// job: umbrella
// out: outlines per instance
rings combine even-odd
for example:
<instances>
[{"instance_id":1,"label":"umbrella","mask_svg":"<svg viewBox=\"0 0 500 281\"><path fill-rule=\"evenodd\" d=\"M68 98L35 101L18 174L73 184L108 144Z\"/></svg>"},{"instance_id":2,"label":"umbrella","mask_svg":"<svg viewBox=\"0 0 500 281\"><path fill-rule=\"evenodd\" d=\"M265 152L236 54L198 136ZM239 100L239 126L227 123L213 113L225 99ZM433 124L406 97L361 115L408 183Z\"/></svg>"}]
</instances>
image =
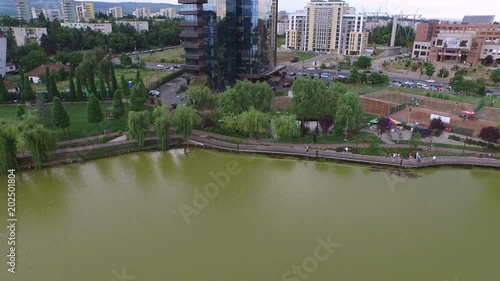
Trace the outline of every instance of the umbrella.
<instances>
[{"instance_id":1,"label":"umbrella","mask_svg":"<svg viewBox=\"0 0 500 281\"><path fill-rule=\"evenodd\" d=\"M462 111L462 114L465 115L470 115L471 116L476 115L476 113L472 111L464 110L466 111Z\"/></svg>"},{"instance_id":2,"label":"umbrella","mask_svg":"<svg viewBox=\"0 0 500 281\"><path fill-rule=\"evenodd\" d=\"M391 124L395 125L399 125L402 123L394 119L389 117L388 119L390 120Z\"/></svg>"},{"instance_id":3,"label":"umbrella","mask_svg":"<svg viewBox=\"0 0 500 281\"><path fill-rule=\"evenodd\" d=\"M369 123L376 124L378 123L378 118L376 118L370 121L369 122Z\"/></svg>"}]
</instances>

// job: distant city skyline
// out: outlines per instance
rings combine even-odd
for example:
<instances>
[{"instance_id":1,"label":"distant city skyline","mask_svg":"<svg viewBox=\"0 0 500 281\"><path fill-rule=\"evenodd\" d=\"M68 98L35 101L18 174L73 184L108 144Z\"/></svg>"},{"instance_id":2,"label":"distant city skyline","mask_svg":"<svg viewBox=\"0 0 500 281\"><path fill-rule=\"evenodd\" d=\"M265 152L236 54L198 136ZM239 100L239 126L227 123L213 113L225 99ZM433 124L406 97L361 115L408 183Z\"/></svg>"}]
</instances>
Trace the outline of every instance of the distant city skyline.
<instances>
[{"instance_id":1,"label":"distant city skyline","mask_svg":"<svg viewBox=\"0 0 500 281\"><path fill-rule=\"evenodd\" d=\"M363 13L363 7L366 12L377 12L379 8L381 13L400 14L402 10L403 14L418 14L425 18L454 19L461 20L464 15L495 15L495 20L500 22L500 15L491 12L496 12L492 7L491 1L487 0L475 0L473 9L471 9L470 2L462 0L452 1L454 2L446 1L424 0L417 1L389 0L380 0L367 2L363 0L348 0L347 3L351 6L356 8L357 13ZM307 0L279 0L279 10L284 10L291 12L303 9L309 1ZM103 1L97 0L86 0L94 2L125 2L148 3L159 3L178 4L178 0L107 0Z\"/></svg>"}]
</instances>

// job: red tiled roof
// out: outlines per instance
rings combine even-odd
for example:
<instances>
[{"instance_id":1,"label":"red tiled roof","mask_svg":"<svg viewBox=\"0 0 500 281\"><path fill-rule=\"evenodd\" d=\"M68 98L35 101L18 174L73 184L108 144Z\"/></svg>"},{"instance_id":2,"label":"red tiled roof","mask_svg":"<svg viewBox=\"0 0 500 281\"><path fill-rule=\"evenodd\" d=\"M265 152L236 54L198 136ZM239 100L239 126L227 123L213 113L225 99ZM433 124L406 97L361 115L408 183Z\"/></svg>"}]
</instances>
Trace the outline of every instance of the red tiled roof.
<instances>
[{"instance_id":1,"label":"red tiled roof","mask_svg":"<svg viewBox=\"0 0 500 281\"><path fill-rule=\"evenodd\" d=\"M46 71L46 67L48 66L50 72L54 71L58 71L62 68L64 68L66 72L69 72L69 66L67 66L63 64L50 64L46 65L42 65L26 73L27 76L33 76L42 77L44 76Z\"/></svg>"}]
</instances>

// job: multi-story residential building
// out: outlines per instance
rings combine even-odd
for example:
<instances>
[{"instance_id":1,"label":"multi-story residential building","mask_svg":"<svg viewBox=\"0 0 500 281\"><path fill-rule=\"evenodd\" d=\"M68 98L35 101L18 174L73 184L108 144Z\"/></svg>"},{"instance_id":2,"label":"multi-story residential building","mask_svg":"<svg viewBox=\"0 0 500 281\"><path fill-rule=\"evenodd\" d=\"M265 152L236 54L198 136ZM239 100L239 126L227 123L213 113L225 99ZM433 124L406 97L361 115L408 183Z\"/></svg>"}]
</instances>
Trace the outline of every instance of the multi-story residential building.
<instances>
[{"instance_id":1,"label":"multi-story residential building","mask_svg":"<svg viewBox=\"0 0 500 281\"><path fill-rule=\"evenodd\" d=\"M77 22L78 20L77 14L76 7L74 0L61 0L60 4L61 8L62 15L64 22Z\"/></svg>"},{"instance_id":2,"label":"multi-story residential building","mask_svg":"<svg viewBox=\"0 0 500 281\"><path fill-rule=\"evenodd\" d=\"M427 33L431 33L431 40L425 41L416 41L413 45L413 57L421 57L422 51L428 45L428 55L427 59L431 61L446 61L458 63L469 63L474 65L480 63L489 55L491 55L496 64L500 64L500 25L494 24L477 24L451 23L447 21L437 22L432 33L428 30ZM420 29L425 29L427 25L417 25L417 34L426 33ZM419 39L423 39L422 35Z\"/></svg>"},{"instance_id":3,"label":"multi-story residential building","mask_svg":"<svg viewBox=\"0 0 500 281\"><path fill-rule=\"evenodd\" d=\"M206 75L214 88L223 89L228 85L233 85L237 78L245 78L254 80L265 79L280 68L276 68L276 46L277 0L262 0L258 2L226 0L179 0L179 3L184 4L179 12L185 19L181 24L183 29L180 35L181 39L181 46L185 49L183 70L184 69L195 75Z\"/></svg>"},{"instance_id":4,"label":"multi-story residential building","mask_svg":"<svg viewBox=\"0 0 500 281\"><path fill-rule=\"evenodd\" d=\"M159 15L168 18L176 18L178 17L177 13L177 9L175 8L166 8L164 9L160 9Z\"/></svg>"},{"instance_id":5,"label":"multi-story residential building","mask_svg":"<svg viewBox=\"0 0 500 281\"><path fill-rule=\"evenodd\" d=\"M151 17L151 12L149 7L143 7L141 8L136 8L134 12L133 13L134 16L138 18L146 18L146 19Z\"/></svg>"},{"instance_id":6,"label":"multi-story residential building","mask_svg":"<svg viewBox=\"0 0 500 281\"><path fill-rule=\"evenodd\" d=\"M30 2L29 0L16 0L16 6L18 19L23 19L27 21L31 20L32 18Z\"/></svg>"},{"instance_id":7,"label":"multi-story residential building","mask_svg":"<svg viewBox=\"0 0 500 281\"><path fill-rule=\"evenodd\" d=\"M7 48L7 38L3 37L0 37L0 78L4 77L7 71L7 64L6 60Z\"/></svg>"},{"instance_id":8,"label":"multi-story residential building","mask_svg":"<svg viewBox=\"0 0 500 281\"><path fill-rule=\"evenodd\" d=\"M338 0L313 0L307 4L303 13L289 15L289 28L287 31L286 43L288 48L306 51L351 55L360 55L364 53L368 42L368 33L365 26L366 18L364 15L356 14L354 8L347 5L344 1Z\"/></svg>"},{"instance_id":9,"label":"multi-story residential building","mask_svg":"<svg viewBox=\"0 0 500 281\"><path fill-rule=\"evenodd\" d=\"M41 8L31 7L31 10L32 18L37 18L41 15L39 14L43 14L46 19L50 21L58 20L62 18L60 10L54 9Z\"/></svg>"},{"instance_id":10,"label":"multi-story residential building","mask_svg":"<svg viewBox=\"0 0 500 281\"><path fill-rule=\"evenodd\" d=\"M110 23L61 23L61 27L65 27L79 29L85 29L89 28L90 30L99 31L100 31L105 34L108 34L112 32L112 24Z\"/></svg>"},{"instance_id":11,"label":"multi-story residential building","mask_svg":"<svg viewBox=\"0 0 500 281\"><path fill-rule=\"evenodd\" d=\"M76 5L76 11L79 22L87 22L91 19L95 18L94 8L92 2L81 2Z\"/></svg>"},{"instance_id":12,"label":"multi-story residential building","mask_svg":"<svg viewBox=\"0 0 500 281\"><path fill-rule=\"evenodd\" d=\"M17 46L23 46L27 43L26 42L30 40L34 40L40 43L40 40L43 34L47 34L47 30L46 28L14 27L0 27L0 34L5 34L11 29L13 33L16 43Z\"/></svg>"},{"instance_id":13,"label":"multi-story residential building","mask_svg":"<svg viewBox=\"0 0 500 281\"><path fill-rule=\"evenodd\" d=\"M288 14L288 28L286 32L285 43L286 47L292 49L297 50L301 50L304 43L305 29L305 25L306 15L305 11L296 11L298 12Z\"/></svg>"},{"instance_id":14,"label":"multi-story residential building","mask_svg":"<svg viewBox=\"0 0 500 281\"><path fill-rule=\"evenodd\" d=\"M148 21L136 21L130 20L132 21L115 21L116 24L123 25L129 25L133 26L136 30L140 32L143 31L148 31L149 29L149 25Z\"/></svg>"},{"instance_id":15,"label":"multi-story residential building","mask_svg":"<svg viewBox=\"0 0 500 281\"><path fill-rule=\"evenodd\" d=\"M115 18L123 18L123 10L121 6L115 6L110 8L109 7L108 14L110 14Z\"/></svg>"}]
</instances>

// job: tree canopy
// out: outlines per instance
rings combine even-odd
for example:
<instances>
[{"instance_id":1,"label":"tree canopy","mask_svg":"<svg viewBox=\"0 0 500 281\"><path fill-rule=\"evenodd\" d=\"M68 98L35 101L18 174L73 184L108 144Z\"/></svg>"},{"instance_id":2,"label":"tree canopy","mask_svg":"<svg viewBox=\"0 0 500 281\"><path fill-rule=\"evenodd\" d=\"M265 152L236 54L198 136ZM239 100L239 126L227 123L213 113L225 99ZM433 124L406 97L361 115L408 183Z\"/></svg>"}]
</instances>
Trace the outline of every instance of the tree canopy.
<instances>
[{"instance_id":1,"label":"tree canopy","mask_svg":"<svg viewBox=\"0 0 500 281\"><path fill-rule=\"evenodd\" d=\"M371 58L367 56L361 56L357 59L356 64L356 66L363 69L369 68L371 65Z\"/></svg>"},{"instance_id":2,"label":"tree canopy","mask_svg":"<svg viewBox=\"0 0 500 281\"><path fill-rule=\"evenodd\" d=\"M500 138L500 132L499 128L491 126L487 127L482 128L478 136L483 140L487 141L489 143L498 143L498 141Z\"/></svg>"},{"instance_id":3,"label":"tree canopy","mask_svg":"<svg viewBox=\"0 0 500 281\"><path fill-rule=\"evenodd\" d=\"M265 112L269 112L272 98L274 97L272 90L267 83L261 82L253 83L247 80L243 81L239 80L234 87L228 87L225 92L219 94L219 103L221 112L223 115L234 114L238 114L244 111L248 110L252 107L259 111Z\"/></svg>"},{"instance_id":4,"label":"tree canopy","mask_svg":"<svg viewBox=\"0 0 500 281\"><path fill-rule=\"evenodd\" d=\"M161 150L164 151L168 150L170 142L171 132L171 128L173 121L170 115L167 107L159 105L157 105L153 111L153 115L156 135Z\"/></svg>"},{"instance_id":5,"label":"tree canopy","mask_svg":"<svg viewBox=\"0 0 500 281\"><path fill-rule=\"evenodd\" d=\"M363 111L360 98L356 93L351 92L347 92L339 97L337 104L337 109L335 121L335 126L337 133L347 128L351 131L357 130L359 124L361 123Z\"/></svg>"},{"instance_id":6,"label":"tree canopy","mask_svg":"<svg viewBox=\"0 0 500 281\"><path fill-rule=\"evenodd\" d=\"M177 132L182 134L185 140L190 137L194 128L201 123L201 118L193 107L185 105L177 106L174 117L174 121L177 127Z\"/></svg>"},{"instance_id":7,"label":"tree canopy","mask_svg":"<svg viewBox=\"0 0 500 281\"><path fill-rule=\"evenodd\" d=\"M96 124L96 128L97 127L99 123L103 121L104 118L102 110L99 101L95 96L94 94L91 94L88 101L87 106L87 121L92 124Z\"/></svg>"},{"instance_id":8,"label":"tree canopy","mask_svg":"<svg viewBox=\"0 0 500 281\"><path fill-rule=\"evenodd\" d=\"M300 135L300 131L297 125L296 116L294 115L282 115L272 119L271 126L273 132L277 139L281 141L287 141L297 137Z\"/></svg>"},{"instance_id":9,"label":"tree canopy","mask_svg":"<svg viewBox=\"0 0 500 281\"><path fill-rule=\"evenodd\" d=\"M226 126L231 129L235 130L252 138L259 138L261 134L263 134L269 126L269 122L270 120L268 114L259 111L251 107L248 111L245 111L237 115L229 115L225 117Z\"/></svg>"},{"instance_id":10,"label":"tree canopy","mask_svg":"<svg viewBox=\"0 0 500 281\"><path fill-rule=\"evenodd\" d=\"M149 129L150 119L150 112L146 110L138 112L133 111L129 111L128 120L128 137L132 139L136 139L138 142L138 147L144 147L145 138L147 134Z\"/></svg>"},{"instance_id":11,"label":"tree canopy","mask_svg":"<svg viewBox=\"0 0 500 281\"><path fill-rule=\"evenodd\" d=\"M52 112L53 123L56 127L61 128L64 133L66 129L69 128L70 124L70 118L62 104L60 98L56 97L54 97L53 104L53 114Z\"/></svg>"},{"instance_id":12,"label":"tree canopy","mask_svg":"<svg viewBox=\"0 0 500 281\"><path fill-rule=\"evenodd\" d=\"M193 107L200 111L207 110L215 108L216 98L211 92L210 88L206 86L202 85L191 85L185 93Z\"/></svg>"}]
</instances>

